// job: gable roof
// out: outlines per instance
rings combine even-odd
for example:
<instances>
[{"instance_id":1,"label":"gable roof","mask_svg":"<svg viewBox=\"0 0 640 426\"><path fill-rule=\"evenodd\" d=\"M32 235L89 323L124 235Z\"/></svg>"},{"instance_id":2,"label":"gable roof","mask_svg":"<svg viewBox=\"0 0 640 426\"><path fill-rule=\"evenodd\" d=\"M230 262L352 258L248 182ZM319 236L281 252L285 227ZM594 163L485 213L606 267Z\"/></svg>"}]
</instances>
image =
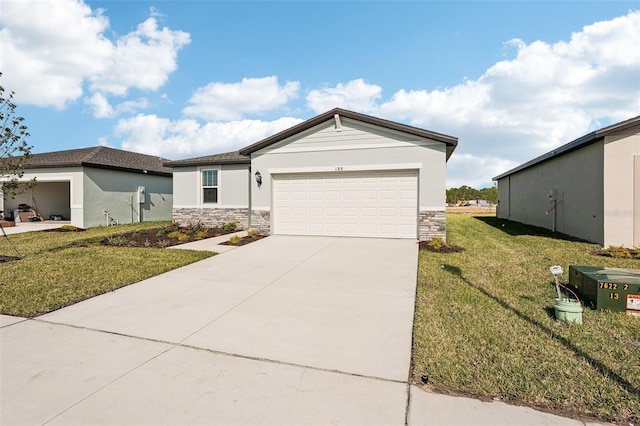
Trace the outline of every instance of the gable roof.
<instances>
[{"instance_id":1,"label":"gable roof","mask_svg":"<svg viewBox=\"0 0 640 426\"><path fill-rule=\"evenodd\" d=\"M131 172L153 174L163 176L172 176L172 169L163 166L163 162L168 160L159 157L153 156L101 146L96 147L84 148L44 153L34 154L27 160L28 164L27 169L44 168L77 167L89 167L124 171Z\"/></svg>"},{"instance_id":2,"label":"gable roof","mask_svg":"<svg viewBox=\"0 0 640 426\"><path fill-rule=\"evenodd\" d=\"M397 131L442 142L447 145L447 160L457 145L458 139L454 137L403 124L338 108L335 108L303 122L244 148L239 151L240 155L249 155L254 152L276 143L313 127L333 118L336 114L343 117Z\"/></svg>"},{"instance_id":3,"label":"gable roof","mask_svg":"<svg viewBox=\"0 0 640 426\"><path fill-rule=\"evenodd\" d=\"M250 157L244 155L240 155L238 151L234 151L232 152L224 153L187 159L181 160L163 162L165 167L178 167L197 166L210 165L233 164L249 164L251 161Z\"/></svg>"},{"instance_id":4,"label":"gable roof","mask_svg":"<svg viewBox=\"0 0 640 426\"><path fill-rule=\"evenodd\" d=\"M491 179L495 181L525 169L552 159L571 152L599 141L603 141L604 137L616 132L627 129L640 124L640 115L632 118L603 128L587 134L564 145L531 160Z\"/></svg>"}]
</instances>

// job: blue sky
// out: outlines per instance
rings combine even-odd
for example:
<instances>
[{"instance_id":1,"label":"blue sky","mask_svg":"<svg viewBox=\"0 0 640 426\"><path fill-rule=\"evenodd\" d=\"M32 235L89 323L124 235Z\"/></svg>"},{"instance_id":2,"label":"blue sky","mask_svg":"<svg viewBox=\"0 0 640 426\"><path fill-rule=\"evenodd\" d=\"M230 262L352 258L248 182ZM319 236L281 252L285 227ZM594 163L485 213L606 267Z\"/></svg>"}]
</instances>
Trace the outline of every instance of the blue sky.
<instances>
[{"instance_id":1,"label":"blue sky","mask_svg":"<svg viewBox=\"0 0 640 426\"><path fill-rule=\"evenodd\" d=\"M337 106L459 137L459 145L448 164L447 187L466 185L481 187L491 185L491 177L593 130L640 114L640 4L636 1L352 1L139 1L0 0L0 84L16 92L19 114L26 118L34 153L101 145L179 159L235 150Z\"/></svg>"}]
</instances>

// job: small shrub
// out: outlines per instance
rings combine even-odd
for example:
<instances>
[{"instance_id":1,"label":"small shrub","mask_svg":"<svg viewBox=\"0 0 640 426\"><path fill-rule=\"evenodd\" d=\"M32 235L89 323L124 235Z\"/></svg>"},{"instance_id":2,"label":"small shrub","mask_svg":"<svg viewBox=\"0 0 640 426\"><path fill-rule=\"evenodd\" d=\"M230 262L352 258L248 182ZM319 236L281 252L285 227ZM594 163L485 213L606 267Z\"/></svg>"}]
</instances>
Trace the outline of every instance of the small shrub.
<instances>
[{"instance_id":1,"label":"small shrub","mask_svg":"<svg viewBox=\"0 0 640 426\"><path fill-rule=\"evenodd\" d=\"M465 249L456 245L446 243L441 237L436 237L432 239L427 241L421 241L419 244L420 250L426 250L439 253L450 253L461 252Z\"/></svg>"},{"instance_id":2,"label":"small shrub","mask_svg":"<svg viewBox=\"0 0 640 426\"><path fill-rule=\"evenodd\" d=\"M170 232L166 235L169 238L173 239L177 239L181 241L183 241L185 240L180 238L184 238L186 235L188 240L188 235L180 231L176 231L178 230Z\"/></svg>"},{"instance_id":3,"label":"small shrub","mask_svg":"<svg viewBox=\"0 0 640 426\"><path fill-rule=\"evenodd\" d=\"M201 240L206 238L208 234L206 230L200 230L195 233L194 238L196 240Z\"/></svg>"},{"instance_id":4,"label":"small shrub","mask_svg":"<svg viewBox=\"0 0 640 426\"><path fill-rule=\"evenodd\" d=\"M256 229L251 229L247 231L247 236L251 238L255 238L259 236L259 231Z\"/></svg>"},{"instance_id":5,"label":"small shrub","mask_svg":"<svg viewBox=\"0 0 640 426\"><path fill-rule=\"evenodd\" d=\"M107 244L109 245L121 247L127 246L129 242L127 238L121 235L114 235L116 236L111 236L106 238Z\"/></svg>"},{"instance_id":6,"label":"small shrub","mask_svg":"<svg viewBox=\"0 0 640 426\"><path fill-rule=\"evenodd\" d=\"M78 228L75 226L67 224L66 224L62 226L61 225L60 230L65 231L77 231L81 228Z\"/></svg>"},{"instance_id":7,"label":"small shrub","mask_svg":"<svg viewBox=\"0 0 640 426\"><path fill-rule=\"evenodd\" d=\"M163 248L165 248L169 246L170 242L171 241L164 239L162 239L157 242L158 247Z\"/></svg>"},{"instance_id":8,"label":"small shrub","mask_svg":"<svg viewBox=\"0 0 640 426\"><path fill-rule=\"evenodd\" d=\"M202 232L204 230L206 234L206 228L199 222L195 224L188 224L185 229L184 231L187 235L192 236L196 235Z\"/></svg>"},{"instance_id":9,"label":"small shrub","mask_svg":"<svg viewBox=\"0 0 640 426\"><path fill-rule=\"evenodd\" d=\"M190 240L191 237L187 234L181 233L181 234L177 236L178 241L182 242L186 242L186 241Z\"/></svg>"},{"instance_id":10,"label":"small shrub","mask_svg":"<svg viewBox=\"0 0 640 426\"><path fill-rule=\"evenodd\" d=\"M150 247L151 245L151 243L149 239L145 239L144 243L143 241L143 246L146 247Z\"/></svg>"},{"instance_id":11,"label":"small shrub","mask_svg":"<svg viewBox=\"0 0 640 426\"><path fill-rule=\"evenodd\" d=\"M635 252L636 251L622 246L611 246L602 250L603 254L610 257L614 258L623 259L630 259L634 257Z\"/></svg>"},{"instance_id":12,"label":"small shrub","mask_svg":"<svg viewBox=\"0 0 640 426\"><path fill-rule=\"evenodd\" d=\"M233 235L235 236L230 237L229 242L231 244L236 245L240 244L241 240L241 238L237 235Z\"/></svg>"},{"instance_id":13,"label":"small shrub","mask_svg":"<svg viewBox=\"0 0 640 426\"><path fill-rule=\"evenodd\" d=\"M223 224L223 231L227 233L229 233L234 232L237 228L238 224L236 220Z\"/></svg>"},{"instance_id":14,"label":"small shrub","mask_svg":"<svg viewBox=\"0 0 640 426\"><path fill-rule=\"evenodd\" d=\"M436 237L429 241L428 240L427 246L433 250L434 251L440 251L445 244L445 243L441 237Z\"/></svg>"},{"instance_id":15,"label":"small shrub","mask_svg":"<svg viewBox=\"0 0 640 426\"><path fill-rule=\"evenodd\" d=\"M161 229L156 233L156 238L160 239L172 232L177 231L179 230L179 226L177 223L173 223Z\"/></svg>"}]
</instances>

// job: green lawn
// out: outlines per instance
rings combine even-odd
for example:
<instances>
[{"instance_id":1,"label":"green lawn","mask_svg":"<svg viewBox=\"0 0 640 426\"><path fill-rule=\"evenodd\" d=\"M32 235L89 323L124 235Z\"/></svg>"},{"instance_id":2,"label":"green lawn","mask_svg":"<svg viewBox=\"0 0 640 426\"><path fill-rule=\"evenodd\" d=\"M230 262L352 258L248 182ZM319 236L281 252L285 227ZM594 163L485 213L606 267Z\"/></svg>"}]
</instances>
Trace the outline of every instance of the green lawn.
<instances>
[{"instance_id":1,"label":"green lawn","mask_svg":"<svg viewBox=\"0 0 640 426\"><path fill-rule=\"evenodd\" d=\"M140 224L93 228L83 232L33 232L10 235L10 240L22 256L21 260L0 264L0 313L9 315L33 317L142 280L211 256L212 252L103 246L98 243L105 237L135 230L149 229L167 225L169 222L146 222ZM17 255L5 236L0 236L0 255L13 256Z\"/></svg>"},{"instance_id":2,"label":"green lawn","mask_svg":"<svg viewBox=\"0 0 640 426\"><path fill-rule=\"evenodd\" d=\"M553 306L556 293L549 267L558 264L565 270L563 282L567 282L568 265L590 265L640 269L640 261L594 257L590 253L597 245L554 238L549 232L494 218L455 214L447 216L447 242L464 247L463 253L441 254L423 251L419 255L418 284L414 330L413 381L419 384L422 375L429 375L428 387L438 392L470 395L529 406L566 415L632 424L640 423L640 318L618 313L584 310L582 326L568 326L554 321Z\"/></svg>"}]
</instances>

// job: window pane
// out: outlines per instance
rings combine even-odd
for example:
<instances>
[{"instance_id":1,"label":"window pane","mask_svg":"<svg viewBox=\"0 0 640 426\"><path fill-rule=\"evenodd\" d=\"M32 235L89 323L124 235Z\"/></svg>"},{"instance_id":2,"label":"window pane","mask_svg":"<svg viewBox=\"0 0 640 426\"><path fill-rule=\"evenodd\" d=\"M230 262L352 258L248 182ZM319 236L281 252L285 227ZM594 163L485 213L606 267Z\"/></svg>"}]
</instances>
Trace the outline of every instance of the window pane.
<instances>
[{"instance_id":1,"label":"window pane","mask_svg":"<svg viewBox=\"0 0 640 426\"><path fill-rule=\"evenodd\" d=\"M217 198L218 192L217 188L203 188L203 202L206 203L217 203Z\"/></svg>"},{"instance_id":2,"label":"window pane","mask_svg":"<svg viewBox=\"0 0 640 426\"><path fill-rule=\"evenodd\" d=\"M217 174L217 170L203 170L202 173L202 186L204 187L208 187L217 186L218 184Z\"/></svg>"}]
</instances>

